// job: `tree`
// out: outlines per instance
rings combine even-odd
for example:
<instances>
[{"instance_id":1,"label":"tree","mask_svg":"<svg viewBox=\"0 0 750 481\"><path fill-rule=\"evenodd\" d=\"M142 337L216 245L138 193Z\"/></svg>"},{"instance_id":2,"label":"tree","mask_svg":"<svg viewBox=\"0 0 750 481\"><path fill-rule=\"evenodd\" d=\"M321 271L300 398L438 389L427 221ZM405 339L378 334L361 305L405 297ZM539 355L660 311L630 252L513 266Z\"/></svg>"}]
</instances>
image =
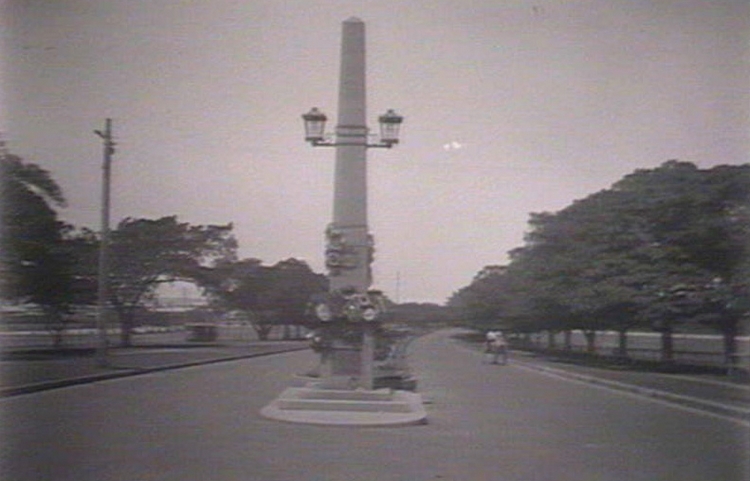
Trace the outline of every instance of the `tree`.
<instances>
[{"instance_id":1,"label":"tree","mask_svg":"<svg viewBox=\"0 0 750 481\"><path fill-rule=\"evenodd\" d=\"M92 305L97 304L99 240L97 233L87 228L77 228L69 226L63 232L63 239L62 250L69 266L70 277L69 282L69 289L70 301L72 305Z\"/></svg>"},{"instance_id":2,"label":"tree","mask_svg":"<svg viewBox=\"0 0 750 481\"><path fill-rule=\"evenodd\" d=\"M159 284L183 280L193 281L201 276L201 269L222 262L235 260L237 244L232 234L232 225L192 225L178 221L175 215L154 220L125 218L111 234L111 255L110 300L117 314L121 328L121 343L126 346L131 344L131 336L136 313L146 300L151 298Z\"/></svg>"},{"instance_id":3,"label":"tree","mask_svg":"<svg viewBox=\"0 0 750 481\"><path fill-rule=\"evenodd\" d=\"M575 202L557 213L531 214L525 245L511 253L511 262L501 276L488 284L489 276L481 273L459 296L475 320L484 316L499 317L520 331L582 329L593 347L596 330L614 329L620 332L620 353L625 354L625 333L634 327L649 326L662 333L664 360L672 358L671 335L677 324L712 325L723 332L729 350L742 318L748 313L748 256L750 213L750 165L717 167L703 171L688 162L670 161L653 170L639 170L625 177L610 188Z\"/></svg>"},{"instance_id":4,"label":"tree","mask_svg":"<svg viewBox=\"0 0 750 481\"><path fill-rule=\"evenodd\" d=\"M469 326L475 329L484 331L501 328L499 324L507 306L507 297L508 290L507 282L508 278L506 266L491 265L485 267L475 275L471 284L455 293L448 302L449 307L458 308L466 320Z\"/></svg>"},{"instance_id":5,"label":"tree","mask_svg":"<svg viewBox=\"0 0 750 481\"><path fill-rule=\"evenodd\" d=\"M312 296L328 290L328 281L323 275L314 273L305 262L292 258L278 262L272 266L264 266L259 259L245 259L234 262L223 262L210 269L204 269L198 281L215 304L226 310L234 310L243 312L261 340L267 339L274 325L298 325L305 324L308 304Z\"/></svg>"},{"instance_id":6,"label":"tree","mask_svg":"<svg viewBox=\"0 0 750 481\"><path fill-rule=\"evenodd\" d=\"M626 307L634 292L633 281L625 275L623 252L631 251L633 242L625 235L629 229L616 215L617 198L606 192L600 192L582 202L577 202L557 214L532 214L526 246L513 252L509 272L517 285L521 279L528 286L520 291L520 295L527 298L528 316L532 318L531 325L551 332L564 331L568 340L570 330L581 329L586 336L589 351L593 351L596 330L615 328L623 332L633 325L633 317L623 315L631 312ZM617 316L608 315L616 312Z\"/></svg>"},{"instance_id":7,"label":"tree","mask_svg":"<svg viewBox=\"0 0 750 481\"><path fill-rule=\"evenodd\" d=\"M411 302L395 304L386 299L387 306L384 318L384 323L401 324L410 328L423 329L450 324L455 324L458 314L457 310L449 306L443 306L432 303L421 303Z\"/></svg>"},{"instance_id":8,"label":"tree","mask_svg":"<svg viewBox=\"0 0 750 481\"><path fill-rule=\"evenodd\" d=\"M742 265L747 261L750 238L748 227L750 207L750 165L728 166L724 165L702 170L687 162L670 161L651 171L638 170L614 185L613 189L641 201L638 213L649 228L650 241L657 246L666 267L661 289L659 302L654 302L657 310L661 307L661 317L658 328L662 331L666 358L671 360L671 329L674 322L699 322L717 329L725 337L726 358L731 360L739 324L747 312L737 300L747 297L747 277Z\"/></svg>"},{"instance_id":9,"label":"tree","mask_svg":"<svg viewBox=\"0 0 750 481\"><path fill-rule=\"evenodd\" d=\"M58 326L63 324L63 315L68 311L70 300L69 284L70 278L70 266L64 255L63 232L68 228L63 222L59 221L54 207L65 207L66 203L61 189L48 172L37 165L25 163L20 157L4 152L0 156L0 274L0 293L3 298L39 305L45 313L51 325Z\"/></svg>"},{"instance_id":10,"label":"tree","mask_svg":"<svg viewBox=\"0 0 750 481\"><path fill-rule=\"evenodd\" d=\"M328 291L328 282L324 275L314 273L310 267L303 261L291 258L278 262L267 271L268 281L267 288L260 297L261 316L268 324L297 325L304 325L307 321L306 314L311 297L315 294Z\"/></svg>"}]
</instances>

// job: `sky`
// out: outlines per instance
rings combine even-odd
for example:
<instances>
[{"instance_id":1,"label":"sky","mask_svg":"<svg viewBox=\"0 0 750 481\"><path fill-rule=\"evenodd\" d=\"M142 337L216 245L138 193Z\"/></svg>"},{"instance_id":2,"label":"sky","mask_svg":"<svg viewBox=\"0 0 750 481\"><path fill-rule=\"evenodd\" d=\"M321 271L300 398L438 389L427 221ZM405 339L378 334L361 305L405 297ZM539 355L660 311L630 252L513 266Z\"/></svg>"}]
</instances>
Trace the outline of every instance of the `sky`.
<instances>
[{"instance_id":1,"label":"sky","mask_svg":"<svg viewBox=\"0 0 750 481\"><path fill-rule=\"evenodd\" d=\"M50 171L69 201L60 218L80 227L100 228L102 144L93 131L112 118L117 150L113 160L111 224L128 217L153 219L172 214L191 224L233 224L241 256L261 259L268 265L294 256L324 273L324 231L332 216L334 150L305 145L301 115L315 105L336 122L341 23L352 15L364 20L367 31L367 113L370 128L377 129L377 117L391 107L405 117L400 144L394 149L371 149L368 154L369 221L376 245L373 285L398 302L445 302L453 292L467 285L484 266L507 263L507 252L523 244L530 212L554 212L610 185L634 170L654 168L673 158L705 167L747 163L750 144L750 3L745 0L339 0L54 0L2 0L0 128L11 152Z\"/></svg>"}]
</instances>

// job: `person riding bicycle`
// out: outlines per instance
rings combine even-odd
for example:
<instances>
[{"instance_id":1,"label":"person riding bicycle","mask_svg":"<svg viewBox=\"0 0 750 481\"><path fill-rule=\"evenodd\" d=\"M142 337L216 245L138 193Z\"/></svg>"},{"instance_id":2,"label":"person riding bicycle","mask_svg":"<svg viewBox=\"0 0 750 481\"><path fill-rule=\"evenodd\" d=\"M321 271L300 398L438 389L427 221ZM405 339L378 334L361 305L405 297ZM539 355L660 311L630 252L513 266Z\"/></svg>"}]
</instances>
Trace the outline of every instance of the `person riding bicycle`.
<instances>
[{"instance_id":1,"label":"person riding bicycle","mask_svg":"<svg viewBox=\"0 0 750 481\"><path fill-rule=\"evenodd\" d=\"M502 359L501 364L506 364L508 355L507 352L507 343L504 334L500 331L496 331L492 330L487 333L486 338L486 352L492 355L492 364L498 364L498 360Z\"/></svg>"}]
</instances>

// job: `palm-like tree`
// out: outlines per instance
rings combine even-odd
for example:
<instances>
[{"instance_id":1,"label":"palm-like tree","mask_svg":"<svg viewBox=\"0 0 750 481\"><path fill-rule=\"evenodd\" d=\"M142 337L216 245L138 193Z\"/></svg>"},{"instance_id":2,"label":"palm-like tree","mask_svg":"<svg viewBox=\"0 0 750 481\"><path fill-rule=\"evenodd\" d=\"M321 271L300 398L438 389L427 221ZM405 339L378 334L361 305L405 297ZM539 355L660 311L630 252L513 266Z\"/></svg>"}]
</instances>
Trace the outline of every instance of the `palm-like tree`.
<instances>
[{"instance_id":1,"label":"palm-like tree","mask_svg":"<svg viewBox=\"0 0 750 481\"><path fill-rule=\"evenodd\" d=\"M4 298L31 302L46 306L60 304L64 294L61 284L61 268L64 260L59 255L64 224L58 220L54 207L65 207L65 200L62 190L47 171L34 164L26 163L19 157L7 152L4 143L0 142L0 280L0 294Z\"/></svg>"}]
</instances>

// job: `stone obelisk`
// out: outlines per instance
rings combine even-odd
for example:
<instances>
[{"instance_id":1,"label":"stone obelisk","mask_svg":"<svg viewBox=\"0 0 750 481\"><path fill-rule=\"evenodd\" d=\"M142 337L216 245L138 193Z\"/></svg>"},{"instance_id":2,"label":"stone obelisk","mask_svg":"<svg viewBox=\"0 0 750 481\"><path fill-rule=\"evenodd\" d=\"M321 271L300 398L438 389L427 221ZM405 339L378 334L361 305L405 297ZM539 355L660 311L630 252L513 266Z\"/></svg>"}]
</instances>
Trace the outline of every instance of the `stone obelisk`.
<instances>
[{"instance_id":1,"label":"stone obelisk","mask_svg":"<svg viewBox=\"0 0 750 481\"><path fill-rule=\"evenodd\" d=\"M326 265L329 270L330 291L325 301L316 300L316 314L322 324L321 371L322 379L304 387L287 389L275 400L260 411L267 418L294 422L348 426L405 425L425 422L426 415L420 396L415 393L390 389L374 390L373 366L374 358L374 334L378 321L372 300L375 294L370 292L373 243L367 227L367 148L372 147L389 147L398 140L381 138L380 144L368 144L368 130L366 126L365 67L365 24L356 17L343 21L338 114L334 143L323 142L322 129L309 139L317 146L323 145L336 147L333 212L333 219L327 230ZM326 117L315 109L302 117L307 121L324 122ZM361 347L354 337L361 332ZM403 119L397 116L396 125Z\"/></svg>"},{"instance_id":2,"label":"stone obelisk","mask_svg":"<svg viewBox=\"0 0 750 481\"><path fill-rule=\"evenodd\" d=\"M343 22L342 33L340 75L338 106L338 124L336 128L336 149L332 229L340 233L346 241L349 265L343 269L337 270L329 276L331 290L353 289L364 294L372 284L370 266L372 246L367 224L367 147L365 61L365 25L360 19L353 17Z\"/></svg>"},{"instance_id":3,"label":"stone obelisk","mask_svg":"<svg viewBox=\"0 0 750 481\"><path fill-rule=\"evenodd\" d=\"M327 230L328 241L327 252L331 252L340 241L344 259L341 264L329 264L330 292L365 295L372 283L371 268L373 241L368 231L367 206L367 168L368 130L366 123L366 88L365 25L360 19L353 17L343 22L342 31L338 109L338 122L335 132L336 152L334 186L333 219ZM342 376L358 380L359 387L373 389L373 373L374 351L373 326L363 324L361 349L357 352L345 349L333 349L324 367L326 376L332 379Z\"/></svg>"}]
</instances>

